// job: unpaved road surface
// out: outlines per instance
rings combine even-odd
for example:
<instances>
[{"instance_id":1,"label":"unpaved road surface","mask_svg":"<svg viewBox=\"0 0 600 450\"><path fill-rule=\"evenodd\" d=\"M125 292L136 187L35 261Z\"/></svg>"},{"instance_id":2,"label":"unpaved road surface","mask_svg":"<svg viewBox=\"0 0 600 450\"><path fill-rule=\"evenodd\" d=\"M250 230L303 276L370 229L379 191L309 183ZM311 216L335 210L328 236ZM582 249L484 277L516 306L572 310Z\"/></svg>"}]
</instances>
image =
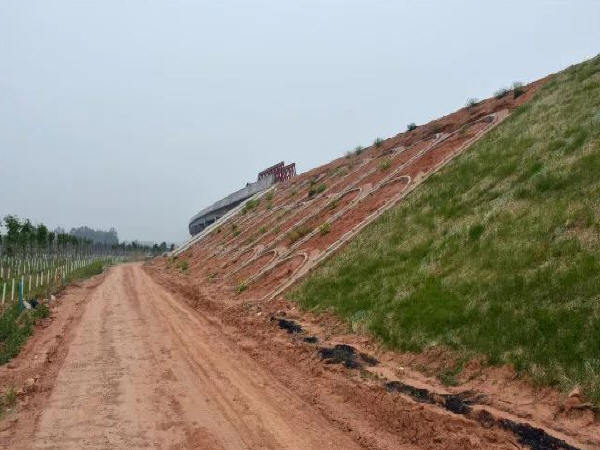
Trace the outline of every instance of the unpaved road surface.
<instances>
[{"instance_id":1,"label":"unpaved road surface","mask_svg":"<svg viewBox=\"0 0 600 450\"><path fill-rule=\"evenodd\" d=\"M91 295L54 386L29 442L18 443L24 448L187 448L226 449L263 448L318 449L331 448L346 449L359 448L352 439L333 425L317 410L270 376L256 363L230 344L210 321L197 314L156 283L137 264L114 267Z\"/></svg>"}]
</instances>

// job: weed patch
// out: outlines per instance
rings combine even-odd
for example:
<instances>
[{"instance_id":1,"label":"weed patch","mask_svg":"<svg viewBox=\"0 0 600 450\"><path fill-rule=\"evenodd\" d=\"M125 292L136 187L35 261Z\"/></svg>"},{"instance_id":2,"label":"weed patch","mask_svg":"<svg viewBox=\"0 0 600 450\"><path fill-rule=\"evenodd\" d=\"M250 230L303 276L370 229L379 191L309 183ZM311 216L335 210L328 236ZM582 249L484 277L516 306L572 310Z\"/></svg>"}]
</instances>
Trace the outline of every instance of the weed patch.
<instances>
[{"instance_id":1,"label":"weed patch","mask_svg":"<svg viewBox=\"0 0 600 450\"><path fill-rule=\"evenodd\" d=\"M287 234L287 235L290 245L294 243L311 232L312 228L308 226L304 225L300 225L295 227Z\"/></svg>"},{"instance_id":2,"label":"weed patch","mask_svg":"<svg viewBox=\"0 0 600 450\"><path fill-rule=\"evenodd\" d=\"M331 228L331 227L330 223L323 223L319 228L319 232L321 236L323 236L329 233Z\"/></svg>"}]
</instances>

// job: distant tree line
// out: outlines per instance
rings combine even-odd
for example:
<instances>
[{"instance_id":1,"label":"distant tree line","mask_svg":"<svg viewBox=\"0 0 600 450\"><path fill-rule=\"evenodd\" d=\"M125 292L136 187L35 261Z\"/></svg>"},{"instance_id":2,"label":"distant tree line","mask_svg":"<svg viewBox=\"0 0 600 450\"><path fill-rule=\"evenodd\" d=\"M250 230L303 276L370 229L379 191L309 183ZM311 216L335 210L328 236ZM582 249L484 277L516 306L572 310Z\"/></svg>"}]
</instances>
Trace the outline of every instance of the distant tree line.
<instances>
[{"instance_id":1,"label":"distant tree line","mask_svg":"<svg viewBox=\"0 0 600 450\"><path fill-rule=\"evenodd\" d=\"M136 241L130 242L119 242L116 229L112 228L108 231L96 230L86 226L71 229L69 233L59 227L52 231L42 223L35 225L28 219L23 220L14 215L6 215L0 222L0 255L10 256L31 253L36 251L59 252L68 250L83 253L90 253L95 251L112 250L122 253L137 252L144 252L150 254L158 254L168 250L166 242L152 245L141 244Z\"/></svg>"},{"instance_id":2,"label":"distant tree line","mask_svg":"<svg viewBox=\"0 0 600 450\"><path fill-rule=\"evenodd\" d=\"M85 239L91 241L96 244L114 245L118 245L119 241L117 232L115 228L112 228L108 231L96 230L86 226L82 226L77 228L71 228L69 234L76 237L81 239Z\"/></svg>"}]
</instances>

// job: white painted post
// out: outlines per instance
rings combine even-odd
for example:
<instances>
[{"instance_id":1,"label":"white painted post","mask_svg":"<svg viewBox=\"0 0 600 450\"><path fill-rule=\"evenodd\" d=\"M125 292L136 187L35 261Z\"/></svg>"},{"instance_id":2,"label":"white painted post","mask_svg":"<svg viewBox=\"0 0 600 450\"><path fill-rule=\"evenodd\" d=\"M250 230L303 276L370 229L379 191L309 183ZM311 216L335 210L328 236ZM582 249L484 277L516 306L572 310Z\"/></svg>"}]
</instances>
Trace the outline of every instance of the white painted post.
<instances>
[{"instance_id":1,"label":"white painted post","mask_svg":"<svg viewBox=\"0 0 600 450\"><path fill-rule=\"evenodd\" d=\"M15 281L13 277L12 281L11 294L11 303L14 299L14 283Z\"/></svg>"}]
</instances>

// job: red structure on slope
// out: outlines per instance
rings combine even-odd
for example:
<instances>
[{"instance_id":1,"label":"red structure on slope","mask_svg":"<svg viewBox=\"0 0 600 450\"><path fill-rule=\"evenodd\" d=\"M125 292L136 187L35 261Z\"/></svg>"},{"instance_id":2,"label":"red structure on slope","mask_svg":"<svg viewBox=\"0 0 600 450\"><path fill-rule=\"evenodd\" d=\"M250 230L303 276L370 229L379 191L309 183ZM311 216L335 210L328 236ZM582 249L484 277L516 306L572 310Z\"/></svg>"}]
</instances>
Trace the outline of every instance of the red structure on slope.
<instances>
[{"instance_id":1,"label":"red structure on slope","mask_svg":"<svg viewBox=\"0 0 600 450\"><path fill-rule=\"evenodd\" d=\"M262 171L258 175L258 181L270 175L274 175L274 182L282 182L287 180L296 175L295 163L292 163L286 166L284 162L282 161Z\"/></svg>"}]
</instances>

